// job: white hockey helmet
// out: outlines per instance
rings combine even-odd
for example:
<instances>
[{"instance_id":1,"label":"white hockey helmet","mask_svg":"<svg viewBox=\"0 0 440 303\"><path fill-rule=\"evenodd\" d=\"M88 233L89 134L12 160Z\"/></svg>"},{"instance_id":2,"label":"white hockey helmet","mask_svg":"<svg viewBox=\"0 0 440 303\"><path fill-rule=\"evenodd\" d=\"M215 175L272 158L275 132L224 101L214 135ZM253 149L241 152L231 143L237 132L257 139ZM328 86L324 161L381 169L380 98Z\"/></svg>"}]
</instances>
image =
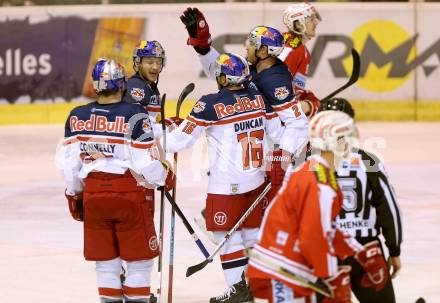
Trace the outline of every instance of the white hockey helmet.
<instances>
[{"instance_id":1,"label":"white hockey helmet","mask_svg":"<svg viewBox=\"0 0 440 303\"><path fill-rule=\"evenodd\" d=\"M315 115L311 120L309 124L309 129L310 143L313 148L325 151L331 151L340 156L344 156L344 152L351 150L351 138L355 132L355 127L354 120L347 114L341 111L327 110L328 111L323 111Z\"/></svg>"},{"instance_id":2,"label":"white hockey helmet","mask_svg":"<svg viewBox=\"0 0 440 303\"><path fill-rule=\"evenodd\" d=\"M304 2L300 3L293 4L287 7L283 13L283 22L291 32L293 32L299 35L303 35L305 30L305 24L306 18L315 16L320 22L322 19L319 13L315 8L315 7L308 3ZM299 33L296 29L295 31L294 22L297 21L303 26L303 31Z\"/></svg>"}]
</instances>

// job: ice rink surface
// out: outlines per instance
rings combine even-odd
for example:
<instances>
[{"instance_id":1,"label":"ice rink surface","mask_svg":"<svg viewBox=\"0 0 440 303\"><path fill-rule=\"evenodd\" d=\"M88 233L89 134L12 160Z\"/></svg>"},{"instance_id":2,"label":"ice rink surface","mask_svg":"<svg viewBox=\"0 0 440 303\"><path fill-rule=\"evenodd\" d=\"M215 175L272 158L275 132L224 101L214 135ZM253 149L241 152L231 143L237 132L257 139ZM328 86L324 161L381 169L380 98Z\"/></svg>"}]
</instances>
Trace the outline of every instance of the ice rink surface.
<instances>
[{"instance_id":1,"label":"ice rink surface","mask_svg":"<svg viewBox=\"0 0 440 303\"><path fill-rule=\"evenodd\" d=\"M1 148L0 153L0 302L17 303L87 303L98 302L93 262L85 262L82 255L82 224L71 219L64 195L64 184L55 166L54 157L57 143L63 136L63 125L27 126L0 127ZM399 277L394 280L398 303L414 303L418 297L424 297L428 303L440 303L440 157L436 154L440 148L440 123L359 123L359 130L364 143L361 146L380 155L384 162L394 185L403 215L404 241L402 248L402 257L403 268ZM175 262L174 275L174 302L208 302L210 297L221 294L226 288L218 260L208 265L205 269L189 278L185 278L186 267L202 261L203 257L180 221L176 218ZM207 180L206 173L206 150L201 140L193 149L179 154L177 201L180 206L209 250L214 247L193 223L193 217L197 215L204 204ZM166 224L165 255L168 256L168 237L169 225ZM153 289L157 284L157 273L153 274ZM167 207L166 218L170 217Z\"/></svg>"}]
</instances>

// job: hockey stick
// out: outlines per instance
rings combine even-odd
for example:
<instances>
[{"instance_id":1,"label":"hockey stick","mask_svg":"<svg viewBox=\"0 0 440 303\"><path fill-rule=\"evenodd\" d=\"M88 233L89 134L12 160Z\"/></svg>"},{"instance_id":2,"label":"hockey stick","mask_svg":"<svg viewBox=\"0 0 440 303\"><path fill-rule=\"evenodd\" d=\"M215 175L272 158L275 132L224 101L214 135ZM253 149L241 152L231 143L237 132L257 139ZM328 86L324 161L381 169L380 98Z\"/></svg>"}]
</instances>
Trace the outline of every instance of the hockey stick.
<instances>
[{"instance_id":1,"label":"hockey stick","mask_svg":"<svg viewBox=\"0 0 440 303\"><path fill-rule=\"evenodd\" d=\"M214 257L220 250L229 239L231 236L241 225L262 200L270 189L271 187L271 183L269 183L260 194L257 198L234 226L217 246L213 253L202 262L198 264L188 267L186 274L186 278L197 272L203 269L208 263L212 262Z\"/></svg>"},{"instance_id":2,"label":"hockey stick","mask_svg":"<svg viewBox=\"0 0 440 303\"><path fill-rule=\"evenodd\" d=\"M309 288L316 292L321 294L327 297L331 297L331 291L327 285L323 281L319 279L315 282L313 282L304 277L300 276L297 274L269 259L265 257L260 253L259 253L254 249L247 249L246 252L247 256L250 258L250 262L262 263L266 267L289 279L297 282L300 286Z\"/></svg>"},{"instance_id":3,"label":"hockey stick","mask_svg":"<svg viewBox=\"0 0 440 303\"><path fill-rule=\"evenodd\" d=\"M360 74L360 63L361 65L359 53L355 50L357 49L352 48L351 52L353 61L353 66L351 75L347 83L342 86L322 99L321 98L321 102L326 101L330 99L339 93L352 85L357 82Z\"/></svg>"},{"instance_id":4,"label":"hockey stick","mask_svg":"<svg viewBox=\"0 0 440 303\"><path fill-rule=\"evenodd\" d=\"M196 244L205 257L207 258L209 257L209 253L191 226L183 213L171 195L167 192L166 191L165 195L168 200L171 204L177 214L181 219L184 225L188 231L190 233Z\"/></svg>"},{"instance_id":5,"label":"hockey stick","mask_svg":"<svg viewBox=\"0 0 440 303\"><path fill-rule=\"evenodd\" d=\"M173 206L171 211L170 224L170 247L169 264L168 287L168 303L172 303L173 281L173 275L174 253L174 246L175 224L175 211ZM195 86L194 83L190 83L183 89L177 101L176 113L176 117L179 118L181 105L186 97L193 91ZM177 177L177 168L178 154L176 151L174 154L174 170ZM165 138L166 134L164 128L165 130L165 117L166 116L162 115L162 128L164 131L164 146L166 141ZM174 186L172 195L174 202L176 199L176 186ZM165 145L164 147L165 151L166 151Z\"/></svg>"},{"instance_id":6,"label":"hockey stick","mask_svg":"<svg viewBox=\"0 0 440 303\"><path fill-rule=\"evenodd\" d=\"M160 207L160 222L159 233L160 251L158 261L159 284L157 291L159 302L161 301L162 280L163 264L163 246L164 228L164 224L165 190L164 186L161 190ZM163 94L161 101L161 116L163 122L164 120L166 94ZM166 138L165 134L164 123L162 125L162 129L164 137L164 147L166 144ZM164 154L166 155L166 151Z\"/></svg>"}]
</instances>

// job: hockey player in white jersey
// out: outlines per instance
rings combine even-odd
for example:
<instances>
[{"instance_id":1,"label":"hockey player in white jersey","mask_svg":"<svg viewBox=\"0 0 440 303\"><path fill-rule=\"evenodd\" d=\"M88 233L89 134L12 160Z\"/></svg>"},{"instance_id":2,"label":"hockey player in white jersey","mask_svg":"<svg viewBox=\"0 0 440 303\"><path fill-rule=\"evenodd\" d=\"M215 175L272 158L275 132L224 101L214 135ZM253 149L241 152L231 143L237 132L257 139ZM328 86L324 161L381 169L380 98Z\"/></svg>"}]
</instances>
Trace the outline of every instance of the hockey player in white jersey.
<instances>
[{"instance_id":1,"label":"hockey player in white jersey","mask_svg":"<svg viewBox=\"0 0 440 303\"><path fill-rule=\"evenodd\" d=\"M283 132L281 122L264 97L259 91L245 84L249 74L249 68L245 59L237 55L227 53L219 56L215 62L214 72L216 76L219 92L201 97L195 105L191 113L178 128L167 135L167 152L175 152L190 147L205 131L208 142L209 166L210 172L206 205L206 218L207 228L220 241L240 218L265 187L264 155L268 152L267 134L277 140ZM251 295L243 278L243 273L247 264L247 259L244 254L244 249L253 246L256 240L264 209L268 202L267 200L257 207L243 224L241 229L236 232L223 247L220 256L225 279L229 287L224 294L210 299L211 303L223 302L228 303L252 301Z\"/></svg>"},{"instance_id":2,"label":"hockey player in white jersey","mask_svg":"<svg viewBox=\"0 0 440 303\"><path fill-rule=\"evenodd\" d=\"M272 151L269 157L271 161L268 172L270 176L272 187L269 195L273 196L279 189L283 181L285 172L292 159L299 155L305 147L308 140L307 130L308 126L308 120L295 96L293 84L294 80L286 64L277 58L283 50L284 43L282 34L274 28L266 26L257 26L251 30L245 43L246 49L246 59L251 64L250 71L252 84L267 98L270 106L278 115L286 128L279 142L279 147ZM211 37L208 24L202 12L195 8L187 8L179 18L185 25L189 35L188 44L193 46L208 77L215 78L213 70L213 63L218 53L211 45ZM202 217L195 220L199 226L204 229Z\"/></svg>"},{"instance_id":3,"label":"hockey player in white jersey","mask_svg":"<svg viewBox=\"0 0 440 303\"><path fill-rule=\"evenodd\" d=\"M65 193L71 214L75 220L84 222L84 256L86 260L95 261L99 296L102 303L118 303L127 302L152 303L157 301L150 293L150 275L153 265L153 260L159 252L152 211L148 208L143 189L132 175L140 175L152 186L164 186L167 191L174 185L174 175L168 163L152 159L150 151L154 139L150 122L147 114L141 105L121 102L122 94L125 89L126 81L123 67L112 60L99 59L92 72L93 85L98 96L97 101L76 108L72 110L65 124L65 136L62 147L58 150L57 160L67 187ZM125 280L122 285L120 277L122 260L127 261Z\"/></svg>"}]
</instances>

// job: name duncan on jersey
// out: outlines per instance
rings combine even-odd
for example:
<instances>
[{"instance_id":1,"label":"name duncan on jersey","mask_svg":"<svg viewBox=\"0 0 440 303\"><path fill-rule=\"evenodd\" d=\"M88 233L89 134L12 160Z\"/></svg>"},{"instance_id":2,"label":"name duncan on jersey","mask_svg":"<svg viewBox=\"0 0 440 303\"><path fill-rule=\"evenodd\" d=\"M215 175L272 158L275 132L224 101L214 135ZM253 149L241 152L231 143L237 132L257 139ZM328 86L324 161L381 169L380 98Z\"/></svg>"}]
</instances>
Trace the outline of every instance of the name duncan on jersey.
<instances>
[{"instance_id":1,"label":"name duncan on jersey","mask_svg":"<svg viewBox=\"0 0 440 303\"><path fill-rule=\"evenodd\" d=\"M258 118L241 122L237 123L234 123L234 126L235 132L244 131L250 129L257 128L263 126L263 118L261 117L259 118Z\"/></svg>"},{"instance_id":2,"label":"name duncan on jersey","mask_svg":"<svg viewBox=\"0 0 440 303\"><path fill-rule=\"evenodd\" d=\"M218 103L214 105L214 107L216 114L219 119L230 116L235 114L258 109L265 109L264 98L260 95L255 95L256 99L252 100L246 97L236 97L237 102L232 105L226 105L222 103Z\"/></svg>"},{"instance_id":3,"label":"name duncan on jersey","mask_svg":"<svg viewBox=\"0 0 440 303\"><path fill-rule=\"evenodd\" d=\"M116 116L115 121L111 122L107 121L107 117L93 114L92 113L89 120L79 120L77 116L73 116L69 119L71 132L87 130L85 131L107 132L124 134L128 132L129 127L129 123L125 123L125 117L121 116Z\"/></svg>"}]
</instances>

